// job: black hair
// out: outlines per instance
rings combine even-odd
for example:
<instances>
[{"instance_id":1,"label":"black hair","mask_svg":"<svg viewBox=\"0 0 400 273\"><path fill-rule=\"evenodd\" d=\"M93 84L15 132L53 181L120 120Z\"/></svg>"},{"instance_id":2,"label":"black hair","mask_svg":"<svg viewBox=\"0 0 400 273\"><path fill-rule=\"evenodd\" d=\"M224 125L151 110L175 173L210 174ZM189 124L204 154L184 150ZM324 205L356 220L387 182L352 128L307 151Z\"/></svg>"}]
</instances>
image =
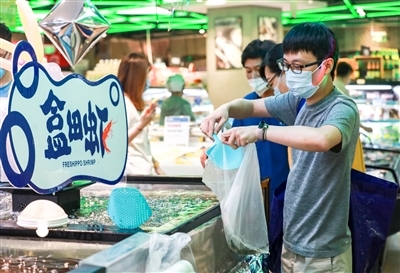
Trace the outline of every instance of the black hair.
<instances>
[{"instance_id":1,"label":"black hair","mask_svg":"<svg viewBox=\"0 0 400 273\"><path fill-rule=\"evenodd\" d=\"M0 38L1 38L10 42L11 42L12 36L12 34L10 30L4 23L0 23Z\"/></svg>"},{"instance_id":2,"label":"black hair","mask_svg":"<svg viewBox=\"0 0 400 273\"><path fill-rule=\"evenodd\" d=\"M276 74L280 74L282 72L281 71L277 63L277 60L281 59L283 56L283 48L282 43L278 43L280 44L277 44L269 50L267 54L263 60L261 64L259 74L260 72L260 76L264 81L268 82L267 81L265 74L265 67L268 67L272 73Z\"/></svg>"},{"instance_id":3,"label":"black hair","mask_svg":"<svg viewBox=\"0 0 400 273\"><path fill-rule=\"evenodd\" d=\"M241 57L241 62L244 67L244 65L246 60L249 59L254 59L259 58L263 59L269 50L276 44L274 41L268 40L262 41L258 39L256 39L249 43L243 51Z\"/></svg>"},{"instance_id":4,"label":"black hair","mask_svg":"<svg viewBox=\"0 0 400 273\"><path fill-rule=\"evenodd\" d=\"M301 51L311 53L318 59L316 60L322 61L328 58L332 58L334 62L333 68L330 75L334 80L335 70L337 63L339 52L339 47L338 42L333 31L323 24L318 22L312 23L302 23L297 25L290 30L286 35L283 41L283 53L297 53Z\"/></svg>"},{"instance_id":5,"label":"black hair","mask_svg":"<svg viewBox=\"0 0 400 273\"><path fill-rule=\"evenodd\" d=\"M341 62L337 65L336 72L336 76L340 77L344 77L348 76L353 73L354 70L353 69L351 65L345 62Z\"/></svg>"}]
</instances>

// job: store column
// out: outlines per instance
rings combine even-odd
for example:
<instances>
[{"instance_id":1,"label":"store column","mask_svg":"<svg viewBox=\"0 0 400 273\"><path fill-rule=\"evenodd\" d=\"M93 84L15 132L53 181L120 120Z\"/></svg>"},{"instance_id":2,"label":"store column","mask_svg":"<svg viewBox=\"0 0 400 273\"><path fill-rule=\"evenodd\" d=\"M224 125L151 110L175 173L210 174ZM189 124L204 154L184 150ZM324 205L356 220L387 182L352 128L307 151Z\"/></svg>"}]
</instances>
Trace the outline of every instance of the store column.
<instances>
[{"instance_id":1,"label":"store column","mask_svg":"<svg viewBox=\"0 0 400 273\"><path fill-rule=\"evenodd\" d=\"M214 107L217 107L236 98L240 98L251 91L241 64L241 53L248 43L257 38L274 40L279 43L283 38L283 29L281 23L281 10L274 8L254 6L240 6L236 7L208 9L207 13L208 17L207 46L207 88Z\"/></svg>"}]
</instances>

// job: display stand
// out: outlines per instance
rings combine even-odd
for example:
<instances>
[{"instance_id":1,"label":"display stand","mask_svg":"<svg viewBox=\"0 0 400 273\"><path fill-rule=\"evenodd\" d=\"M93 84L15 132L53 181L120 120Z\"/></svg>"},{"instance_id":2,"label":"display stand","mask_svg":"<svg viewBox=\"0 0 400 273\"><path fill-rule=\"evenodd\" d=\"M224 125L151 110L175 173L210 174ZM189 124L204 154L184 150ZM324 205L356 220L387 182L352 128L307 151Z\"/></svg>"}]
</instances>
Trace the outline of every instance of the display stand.
<instances>
[{"instance_id":1,"label":"display stand","mask_svg":"<svg viewBox=\"0 0 400 273\"><path fill-rule=\"evenodd\" d=\"M37 193L28 187L20 188L16 188L8 183L0 183L0 190L8 192L12 194L12 211L21 211L29 204L34 201L39 200L46 200L53 201L61 207L67 212L81 208L80 207L80 190L83 188L93 184L95 182L87 181L80 182L75 182L59 191L54 194L46 195L42 195Z\"/></svg>"}]
</instances>

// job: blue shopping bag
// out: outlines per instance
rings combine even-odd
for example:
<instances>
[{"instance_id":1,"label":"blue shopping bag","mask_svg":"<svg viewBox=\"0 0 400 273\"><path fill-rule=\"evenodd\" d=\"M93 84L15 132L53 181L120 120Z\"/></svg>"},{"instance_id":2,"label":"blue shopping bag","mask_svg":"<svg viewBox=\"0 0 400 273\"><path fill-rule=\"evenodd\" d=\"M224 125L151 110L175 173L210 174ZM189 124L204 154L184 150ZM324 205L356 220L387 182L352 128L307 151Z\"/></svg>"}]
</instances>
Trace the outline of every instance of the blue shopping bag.
<instances>
[{"instance_id":1,"label":"blue shopping bag","mask_svg":"<svg viewBox=\"0 0 400 273\"><path fill-rule=\"evenodd\" d=\"M398 190L398 185L394 183L357 171L353 169L351 173L351 184L350 207L349 225L352 235L353 272L371 272L385 244L392 218Z\"/></svg>"},{"instance_id":2,"label":"blue shopping bag","mask_svg":"<svg viewBox=\"0 0 400 273\"><path fill-rule=\"evenodd\" d=\"M281 272L281 256L283 240L283 214L284 198L287 181L284 181L274 190L271 204L270 215L270 220L268 228L269 234L270 249L270 253L267 258L268 270L275 273Z\"/></svg>"},{"instance_id":3,"label":"blue shopping bag","mask_svg":"<svg viewBox=\"0 0 400 273\"><path fill-rule=\"evenodd\" d=\"M352 169L351 174L351 184L350 203L349 226L352 236L353 272L362 273L367 273L371 271L375 264L385 244L393 214L399 185ZM270 255L268 258L268 267L270 271L277 273L281 273L281 255L283 239L283 214L284 196L286 185L285 181L274 191L270 214L270 224L269 229Z\"/></svg>"}]
</instances>

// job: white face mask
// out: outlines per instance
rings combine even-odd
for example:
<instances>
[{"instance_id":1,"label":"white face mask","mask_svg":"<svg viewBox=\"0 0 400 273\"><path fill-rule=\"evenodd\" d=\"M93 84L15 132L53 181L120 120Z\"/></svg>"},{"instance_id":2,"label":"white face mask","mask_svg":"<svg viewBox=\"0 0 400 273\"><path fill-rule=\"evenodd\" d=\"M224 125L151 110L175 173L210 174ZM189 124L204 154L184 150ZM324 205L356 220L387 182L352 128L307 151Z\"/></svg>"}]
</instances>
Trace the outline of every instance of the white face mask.
<instances>
[{"instance_id":1,"label":"white face mask","mask_svg":"<svg viewBox=\"0 0 400 273\"><path fill-rule=\"evenodd\" d=\"M257 95L261 97L261 96L267 89L267 85L262 78L258 77L259 78L248 79L248 83L251 87L253 91L257 93Z\"/></svg>"},{"instance_id":2,"label":"white face mask","mask_svg":"<svg viewBox=\"0 0 400 273\"><path fill-rule=\"evenodd\" d=\"M278 85L279 87L279 83L281 79L281 75L283 74L280 74L276 85L277 86L273 87L274 91L274 96L281 94L281 90L280 92Z\"/></svg>"},{"instance_id":3,"label":"white face mask","mask_svg":"<svg viewBox=\"0 0 400 273\"><path fill-rule=\"evenodd\" d=\"M291 92L296 96L306 99L307 99L314 95L319 88L319 86L324 79L326 75L324 76L318 85L314 86L312 83L312 75L320 68L322 64L318 67L318 68L313 71L305 71L303 70L301 74L295 74L290 68L286 73L286 84L288 87L290 92Z\"/></svg>"}]
</instances>

